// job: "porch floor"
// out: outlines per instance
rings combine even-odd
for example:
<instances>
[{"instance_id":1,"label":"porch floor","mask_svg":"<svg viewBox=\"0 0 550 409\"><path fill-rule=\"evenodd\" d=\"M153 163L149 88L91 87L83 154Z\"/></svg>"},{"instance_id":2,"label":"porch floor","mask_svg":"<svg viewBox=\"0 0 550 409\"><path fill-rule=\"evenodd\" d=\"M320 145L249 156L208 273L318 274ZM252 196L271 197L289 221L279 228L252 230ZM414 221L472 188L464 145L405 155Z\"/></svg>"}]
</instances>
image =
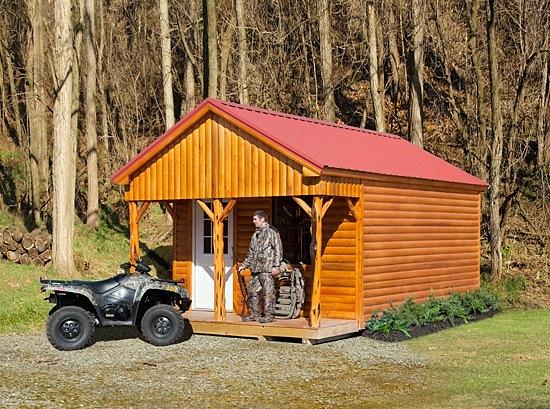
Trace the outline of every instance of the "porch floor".
<instances>
[{"instance_id":1,"label":"porch floor","mask_svg":"<svg viewBox=\"0 0 550 409\"><path fill-rule=\"evenodd\" d=\"M240 316L234 313L227 313L225 322L215 322L213 311L205 311L195 310L186 312L183 316L189 320L192 326L194 333L202 334L223 335L243 337L255 337L262 340L278 337L285 337L302 339L306 343L313 343L318 342L324 339L343 336L355 333L359 330L357 321L353 320L322 318L318 329L313 329L309 327L309 322L303 317L287 320L276 320L271 323L263 324L256 322L243 322Z\"/></svg>"}]
</instances>

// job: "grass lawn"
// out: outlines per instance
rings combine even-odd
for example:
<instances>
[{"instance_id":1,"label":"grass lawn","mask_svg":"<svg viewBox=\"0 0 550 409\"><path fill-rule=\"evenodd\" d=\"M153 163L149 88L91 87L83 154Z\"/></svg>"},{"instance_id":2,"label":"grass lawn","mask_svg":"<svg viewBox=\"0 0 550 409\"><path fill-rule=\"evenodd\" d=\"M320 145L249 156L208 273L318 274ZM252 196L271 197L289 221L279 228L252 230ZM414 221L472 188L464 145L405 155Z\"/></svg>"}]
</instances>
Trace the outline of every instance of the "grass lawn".
<instances>
[{"instance_id":1,"label":"grass lawn","mask_svg":"<svg viewBox=\"0 0 550 409\"><path fill-rule=\"evenodd\" d=\"M430 362L427 373L430 392L422 391L422 396L415 395L418 400L412 405L408 403L402 407L511 408L550 408L550 310L509 310L490 319L462 326L405 342L414 350L428 357Z\"/></svg>"},{"instance_id":2,"label":"grass lawn","mask_svg":"<svg viewBox=\"0 0 550 409\"><path fill-rule=\"evenodd\" d=\"M49 311L53 305L43 300L45 293L41 293L39 289L39 278L41 275L48 276L52 276L52 270L47 268L40 268L33 266L25 266L12 263L6 260L0 260L0 333L13 332L24 332L37 329L43 327Z\"/></svg>"}]
</instances>

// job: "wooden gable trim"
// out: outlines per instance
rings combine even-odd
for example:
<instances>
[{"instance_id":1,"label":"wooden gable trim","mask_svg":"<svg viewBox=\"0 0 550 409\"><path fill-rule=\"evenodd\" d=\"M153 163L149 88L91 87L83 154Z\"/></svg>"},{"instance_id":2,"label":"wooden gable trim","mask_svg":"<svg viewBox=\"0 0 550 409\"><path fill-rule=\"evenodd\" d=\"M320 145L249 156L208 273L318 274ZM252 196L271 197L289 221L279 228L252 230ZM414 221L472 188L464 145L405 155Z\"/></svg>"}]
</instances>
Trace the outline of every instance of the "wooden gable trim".
<instances>
[{"instance_id":1,"label":"wooden gable trim","mask_svg":"<svg viewBox=\"0 0 550 409\"><path fill-rule=\"evenodd\" d=\"M302 172L304 176L319 176L321 172L321 168L265 136L258 131L230 115L209 101L203 107L198 106L196 111L191 113L189 117L185 118L151 144L140 154L132 161L128 163L117 171L113 177L113 181L118 184L128 185L132 179L132 175L152 159L161 151L167 147L185 131L207 116L208 113L214 113L240 129L302 166Z\"/></svg>"},{"instance_id":2,"label":"wooden gable trim","mask_svg":"<svg viewBox=\"0 0 550 409\"><path fill-rule=\"evenodd\" d=\"M206 104L190 114L190 116L179 122L164 134L150 144L132 161L126 164L115 173L112 178L115 183L120 184L127 185L130 183L131 175L153 158L162 150L168 146L187 129L194 125L209 112L209 106Z\"/></svg>"}]
</instances>

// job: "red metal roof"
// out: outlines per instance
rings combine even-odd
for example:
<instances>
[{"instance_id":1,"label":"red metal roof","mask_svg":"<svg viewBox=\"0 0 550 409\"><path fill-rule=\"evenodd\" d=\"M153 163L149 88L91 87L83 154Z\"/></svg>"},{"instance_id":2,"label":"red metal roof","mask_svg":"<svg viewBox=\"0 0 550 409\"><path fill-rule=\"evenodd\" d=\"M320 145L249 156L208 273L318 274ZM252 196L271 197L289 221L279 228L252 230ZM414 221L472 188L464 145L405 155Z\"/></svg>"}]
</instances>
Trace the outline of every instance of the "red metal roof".
<instances>
[{"instance_id":1,"label":"red metal roof","mask_svg":"<svg viewBox=\"0 0 550 409\"><path fill-rule=\"evenodd\" d=\"M212 107L246 125L281 147L297 155L317 168L331 168L364 172L385 175L400 176L481 186L486 187L486 183L477 178L405 140L395 135L287 114L242 105L214 99L207 98L185 117L114 174L113 179L118 182L123 175L134 170L140 159L177 136L180 130L196 120L196 114L205 108Z\"/></svg>"}]
</instances>

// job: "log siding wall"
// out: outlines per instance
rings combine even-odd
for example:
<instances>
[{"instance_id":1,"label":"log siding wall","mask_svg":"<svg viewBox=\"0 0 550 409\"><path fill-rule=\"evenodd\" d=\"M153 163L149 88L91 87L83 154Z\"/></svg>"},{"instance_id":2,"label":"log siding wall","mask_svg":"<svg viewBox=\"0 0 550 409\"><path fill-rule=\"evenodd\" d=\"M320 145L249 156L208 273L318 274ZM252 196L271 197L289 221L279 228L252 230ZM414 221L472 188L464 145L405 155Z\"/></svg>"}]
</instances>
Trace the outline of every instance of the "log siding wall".
<instances>
[{"instance_id":1,"label":"log siding wall","mask_svg":"<svg viewBox=\"0 0 550 409\"><path fill-rule=\"evenodd\" d=\"M456 188L446 189L442 187L435 190L428 182L411 185L404 179L402 184L385 182L365 181L363 188L363 287L362 291L363 313L366 319L373 310L385 309L391 304L397 304L410 297L423 301L430 295L443 296L455 291L468 291L479 288L480 236L480 195L476 192L457 193Z\"/></svg>"},{"instance_id":2,"label":"log siding wall","mask_svg":"<svg viewBox=\"0 0 550 409\"><path fill-rule=\"evenodd\" d=\"M125 197L126 201L151 201L205 198L230 198L310 195L317 194L356 197L360 196L360 185L356 179L330 176L316 177L306 177L302 175L303 168L292 160L231 124L224 119L213 114L208 114L204 119L188 129L178 138L131 176Z\"/></svg>"},{"instance_id":3,"label":"log siding wall","mask_svg":"<svg viewBox=\"0 0 550 409\"><path fill-rule=\"evenodd\" d=\"M188 200L184 201L178 201L174 202L174 211L177 217L173 225L173 250L172 273L172 279L177 281L184 280L187 289L191 292L193 250L193 220L192 201Z\"/></svg>"},{"instance_id":4,"label":"log siding wall","mask_svg":"<svg viewBox=\"0 0 550 409\"><path fill-rule=\"evenodd\" d=\"M356 319L356 298L359 294L356 288L356 252L359 248L359 244L356 240L356 223L344 199L336 198L323 218L323 248L321 278L321 317L348 319Z\"/></svg>"}]
</instances>

